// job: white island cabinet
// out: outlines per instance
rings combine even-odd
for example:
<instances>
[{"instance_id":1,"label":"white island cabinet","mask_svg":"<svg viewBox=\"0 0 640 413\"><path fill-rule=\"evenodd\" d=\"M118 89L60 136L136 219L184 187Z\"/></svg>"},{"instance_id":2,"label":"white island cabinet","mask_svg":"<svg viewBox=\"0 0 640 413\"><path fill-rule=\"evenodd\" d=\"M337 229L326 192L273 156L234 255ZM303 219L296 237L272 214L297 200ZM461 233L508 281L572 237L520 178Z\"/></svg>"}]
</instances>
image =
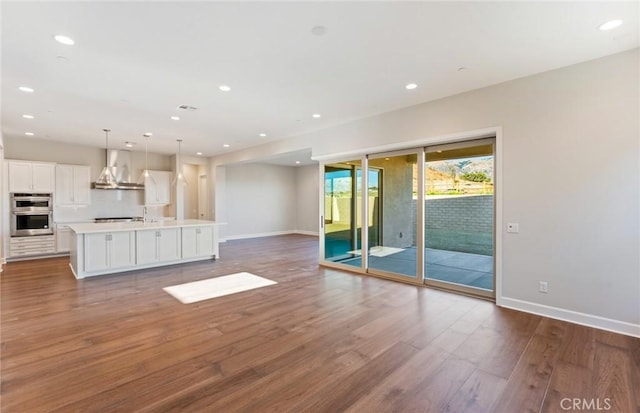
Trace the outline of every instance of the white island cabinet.
<instances>
[{"instance_id":1,"label":"white island cabinet","mask_svg":"<svg viewBox=\"0 0 640 413\"><path fill-rule=\"evenodd\" d=\"M85 271L90 272L102 271L130 267L135 263L134 256L134 246L132 232L111 232L109 233L93 233L85 234L84 239L85 263Z\"/></svg>"},{"instance_id":2,"label":"white island cabinet","mask_svg":"<svg viewBox=\"0 0 640 413\"><path fill-rule=\"evenodd\" d=\"M199 257L213 255L217 255L218 251L214 251L214 227L203 226L201 227L193 227L183 228L182 233L182 254L183 258Z\"/></svg>"},{"instance_id":3,"label":"white island cabinet","mask_svg":"<svg viewBox=\"0 0 640 413\"><path fill-rule=\"evenodd\" d=\"M136 230L136 243L137 247L136 258L136 264L140 265L158 262L169 261L175 261L181 259L180 248L180 228L169 228L167 229L141 230Z\"/></svg>"},{"instance_id":4,"label":"white island cabinet","mask_svg":"<svg viewBox=\"0 0 640 413\"><path fill-rule=\"evenodd\" d=\"M218 243L218 223L213 221L195 220L182 220L178 221L68 224L71 231L70 254L70 266L76 278L107 274L172 264L217 258L219 254Z\"/></svg>"}]
</instances>

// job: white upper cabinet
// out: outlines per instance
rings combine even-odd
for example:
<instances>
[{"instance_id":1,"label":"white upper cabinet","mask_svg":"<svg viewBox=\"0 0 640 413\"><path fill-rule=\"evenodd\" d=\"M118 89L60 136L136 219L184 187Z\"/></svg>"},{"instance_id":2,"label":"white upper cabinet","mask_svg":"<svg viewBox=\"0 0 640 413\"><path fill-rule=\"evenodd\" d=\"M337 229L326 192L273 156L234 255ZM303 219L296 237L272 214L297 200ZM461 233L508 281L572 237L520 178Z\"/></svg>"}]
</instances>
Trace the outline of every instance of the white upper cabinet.
<instances>
[{"instance_id":1,"label":"white upper cabinet","mask_svg":"<svg viewBox=\"0 0 640 413\"><path fill-rule=\"evenodd\" d=\"M56 165L55 205L60 206L86 205L90 204L90 173L91 171L89 166L75 165Z\"/></svg>"},{"instance_id":2,"label":"white upper cabinet","mask_svg":"<svg viewBox=\"0 0 640 413\"><path fill-rule=\"evenodd\" d=\"M30 193L54 193L55 164L49 163L41 163L21 161L8 161L9 188L9 192L13 193L17 192Z\"/></svg>"},{"instance_id":3,"label":"white upper cabinet","mask_svg":"<svg viewBox=\"0 0 640 413\"><path fill-rule=\"evenodd\" d=\"M166 205L170 204L170 185L172 173L168 171L149 171L151 176L154 179L147 179L145 183L145 205Z\"/></svg>"}]
</instances>

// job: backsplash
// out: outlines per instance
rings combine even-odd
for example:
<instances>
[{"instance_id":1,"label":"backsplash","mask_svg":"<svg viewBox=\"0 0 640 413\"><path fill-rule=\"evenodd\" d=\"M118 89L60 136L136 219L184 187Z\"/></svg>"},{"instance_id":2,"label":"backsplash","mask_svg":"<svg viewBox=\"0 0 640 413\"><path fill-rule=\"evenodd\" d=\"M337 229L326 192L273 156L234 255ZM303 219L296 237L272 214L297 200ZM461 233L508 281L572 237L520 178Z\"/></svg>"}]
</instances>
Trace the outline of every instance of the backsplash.
<instances>
[{"instance_id":1,"label":"backsplash","mask_svg":"<svg viewBox=\"0 0 640 413\"><path fill-rule=\"evenodd\" d=\"M92 221L94 218L105 217L121 217L142 216L144 203L144 191L140 190L101 190L91 189L91 205L83 207L66 207L54 206L54 222ZM151 218L160 218L165 216L165 207L161 206L147 208L147 216Z\"/></svg>"}]
</instances>

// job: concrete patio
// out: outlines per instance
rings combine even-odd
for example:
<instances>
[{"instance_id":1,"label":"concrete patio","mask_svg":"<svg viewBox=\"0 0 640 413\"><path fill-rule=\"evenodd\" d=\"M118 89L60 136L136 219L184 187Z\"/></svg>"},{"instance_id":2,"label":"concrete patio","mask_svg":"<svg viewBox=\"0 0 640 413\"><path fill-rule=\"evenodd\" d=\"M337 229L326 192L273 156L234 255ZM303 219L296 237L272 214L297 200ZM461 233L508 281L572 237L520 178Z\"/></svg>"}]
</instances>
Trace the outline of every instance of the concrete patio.
<instances>
[{"instance_id":1,"label":"concrete patio","mask_svg":"<svg viewBox=\"0 0 640 413\"><path fill-rule=\"evenodd\" d=\"M493 290L493 256L425 248L426 278L488 290ZM406 275L415 278L416 270L416 247L411 247L399 252L383 256L369 256L369 268ZM341 263L356 266L361 266L360 256L340 261Z\"/></svg>"}]
</instances>

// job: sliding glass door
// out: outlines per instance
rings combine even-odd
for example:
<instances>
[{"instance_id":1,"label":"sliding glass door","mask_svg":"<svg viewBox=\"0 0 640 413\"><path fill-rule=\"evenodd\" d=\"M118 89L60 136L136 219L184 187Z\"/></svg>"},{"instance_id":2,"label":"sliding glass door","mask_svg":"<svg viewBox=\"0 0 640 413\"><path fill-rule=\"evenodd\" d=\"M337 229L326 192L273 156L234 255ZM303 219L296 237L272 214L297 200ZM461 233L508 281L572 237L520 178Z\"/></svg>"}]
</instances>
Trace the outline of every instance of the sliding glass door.
<instances>
[{"instance_id":1,"label":"sliding glass door","mask_svg":"<svg viewBox=\"0 0 640 413\"><path fill-rule=\"evenodd\" d=\"M416 208L418 157L417 150L372 155L368 155L368 200L367 217L370 223L369 230L376 229L377 233L377 243L370 237L367 253L368 257L368 272L381 275L406 278L417 280L419 272L419 252L417 248L417 212Z\"/></svg>"},{"instance_id":2,"label":"sliding glass door","mask_svg":"<svg viewBox=\"0 0 640 413\"><path fill-rule=\"evenodd\" d=\"M443 288L458 290L484 296L493 296L494 282L494 139L485 139L430 147L426 147L425 178L425 255L426 283Z\"/></svg>"},{"instance_id":3,"label":"sliding glass door","mask_svg":"<svg viewBox=\"0 0 640 413\"><path fill-rule=\"evenodd\" d=\"M494 138L483 139L376 154L369 154L358 160L324 165L323 259L325 263L349 267L360 272L415 283L422 283L482 296L493 297L495 287L494 264L495 225L494 174Z\"/></svg>"},{"instance_id":4,"label":"sliding glass door","mask_svg":"<svg viewBox=\"0 0 640 413\"><path fill-rule=\"evenodd\" d=\"M324 165L324 256L325 260L333 262L341 262L346 264L359 266L361 264L353 262L354 255L353 250L357 249L358 241L360 236L357 225L358 211L357 204L359 203L357 193L357 173L360 163L359 161L344 162L344 163Z\"/></svg>"},{"instance_id":5,"label":"sliding glass door","mask_svg":"<svg viewBox=\"0 0 640 413\"><path fill-rule=\"evenodd\" d=\"M356 267L363 267L362 258L362 204L363 200L362 187L363 182L361 161L353 160L342 163L324 165L324 213L323 217L324 235L324 258L328 261ZM368 245L378 245L381 236L380 221L380 211L376 209L367 215L366 226ZM368 182L378 183L382 181L382 173L381 169L371 168L368 173ZM372 188L370 184L368 190L368 199L373 200L377 197L377 188Z\"/></svg>"}]
</instances>

